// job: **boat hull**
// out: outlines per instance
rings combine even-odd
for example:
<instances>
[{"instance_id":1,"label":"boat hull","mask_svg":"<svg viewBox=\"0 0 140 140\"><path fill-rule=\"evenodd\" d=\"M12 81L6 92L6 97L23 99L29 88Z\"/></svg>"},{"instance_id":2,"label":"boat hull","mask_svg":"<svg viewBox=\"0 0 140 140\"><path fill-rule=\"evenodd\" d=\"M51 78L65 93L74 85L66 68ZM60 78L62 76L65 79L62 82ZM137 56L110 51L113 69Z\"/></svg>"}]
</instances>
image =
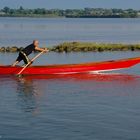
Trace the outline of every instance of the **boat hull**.
<instances>
[{"instance_id":1,"label":"boat hull","mask_svg":"<svg viewBox=\"0 0 140 140\"><path fill-rule=\"evenodd\" d=\"M39 75L56 74L65 74L80 73L95 72L109 71L116 70L120 69L129 68L139 63L140 63L140 57L136 57L136 58L123 59L119 60L115 60L100 62L83 63L81 64L71 64L55 65L37 66L31 66L26 68L22 73L24 75ZM8 66L0 66L0 75L14 75L18 73L23 67L18 66L14 67Z\"/></svg>"}]
</instances>

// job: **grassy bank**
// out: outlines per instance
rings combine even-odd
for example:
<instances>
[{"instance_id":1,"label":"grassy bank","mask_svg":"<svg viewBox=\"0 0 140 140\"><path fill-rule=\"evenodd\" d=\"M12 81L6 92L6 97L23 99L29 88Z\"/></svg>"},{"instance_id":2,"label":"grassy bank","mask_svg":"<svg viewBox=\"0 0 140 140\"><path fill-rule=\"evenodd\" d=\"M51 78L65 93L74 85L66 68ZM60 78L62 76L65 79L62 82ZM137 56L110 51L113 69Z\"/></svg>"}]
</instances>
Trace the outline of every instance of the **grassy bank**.
<instances>
[{"instance_id":1,"label":"grassy bank","mask_svg":"<svg viewBox=\"0 0 140 140\"><path fill-rule=\"evenodd\" d=\"M52 51L57 52L95 52L110 51L136 51L140 50L140 44L117 44L101 43L91 43L75 42L71 42L69 43L63 43L56 46L52 48Z\"/></svg>"},{"instance_id":2,"label":"grassy bank","mask_svg":"<svg viewBox=\"0 0 140 140\"><path fill-rule=\"evenodd\" d=\"M118 44L102 43L94 43L78 42L66 42L61 44L60 44L49 48L50 51L55 52L61 53L64 52L68 53L71 52L95 52L112 51L140 51L140 44ZM18 47L14 46L12 47L2 47L0 48L0 52L17 52L23 49L21 48L23 47Z\"/></svg>"}]
</instances>

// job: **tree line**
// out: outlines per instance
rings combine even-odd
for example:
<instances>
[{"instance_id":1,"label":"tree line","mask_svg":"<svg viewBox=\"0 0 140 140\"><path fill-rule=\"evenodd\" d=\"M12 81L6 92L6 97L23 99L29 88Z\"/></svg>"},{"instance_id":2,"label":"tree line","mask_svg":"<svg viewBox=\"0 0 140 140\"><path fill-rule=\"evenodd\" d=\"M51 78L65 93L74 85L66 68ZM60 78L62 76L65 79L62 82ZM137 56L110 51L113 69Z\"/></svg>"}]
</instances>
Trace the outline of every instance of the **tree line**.
<instances>
[{"instance_id":1,"label":"tree line","mask_svg":"<svg viewBox=\"0 0 140 140\"><path fill-rule=\"evenodd\" d=\"M59 17L76 18L136 18L140 17L140 10L128 9L111 9L97 8L93 8L75 9L64 9L66 10L58 9L48 9L42 8L30 9L26 9L21 6L17 9L12 9L8 7L4 7L3 9L0 9L0 16L10 16L17 17L15 16L24 17Z\"/></svg>"}]
</instances>

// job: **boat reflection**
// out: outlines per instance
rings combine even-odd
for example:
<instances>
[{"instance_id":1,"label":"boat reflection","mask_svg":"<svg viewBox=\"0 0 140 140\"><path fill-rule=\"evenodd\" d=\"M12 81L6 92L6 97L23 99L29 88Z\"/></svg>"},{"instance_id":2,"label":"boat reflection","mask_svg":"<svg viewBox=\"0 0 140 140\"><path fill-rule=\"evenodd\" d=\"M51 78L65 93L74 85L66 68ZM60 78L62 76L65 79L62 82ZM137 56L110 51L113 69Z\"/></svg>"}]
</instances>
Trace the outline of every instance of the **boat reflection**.
<instances>
[{"instance_id":1,"label":"boat reflection","mask_svg":"<svg viewBox=\"0 0 140 140\"><path fill-rule=\"evenodd\" d=\"M24 76L24 79L29 80L46 80L61 79L67 80L82 81L92 81L90 80L94 81L105 82L117 81L128 82L133 81L139 78L140 78L140 76L136 75L121 74L113 73L115 74L109 73L104 73L100 74L66 74L62 75L64 74L58 75L32 75Z\"/></svg>"},{"instance_id":2,"label":"boat reflection","mask_svg":"<svg viewBox=\"0 0 140 140\"><path fill-rule=\"evenodd\" d=\"M75 93L77 94L86 93L87 96L87 90L91 95L92 96L124 96L134 95L132 87L139 92L140 76L136 75L118 74L72 74L70 75L31 75L19 77L11 76L0 76L0 84L3 84L3 81L5 81L4 83L9 80L12 85L14 84L15 91L17 95L17 105L21 110L27 114L36 115L40 114L40 108L43 101L41 100L45 100L46 105L47 103L46 98L53 93L53 94L57 95L57 93L67 93L71 94Z\"/></svg>"},{"instance_id":3,"label":"boat reflection","mask_svg":"<svg viewBox=\"0 0 140 140\"><path fill-rule=\"evenodd\" d=\"M54 75L56 74L50 75L23 75L20 77L12 76L10 75L0 76L0 81L2 81L2 79L9 79L18 81L19 83L24 85L27 86L30 84L31 85L33 80L46 80L61 79L65 79L69 80L70 79L75 80L79 81L78 80L82 81L89 80L104 82L109 81L107 82L112 81L129 81L139 79L140 77L139 75L126 74L114 73L102 73L96 74L84 73L82 74L58 74Z\"/></svg>"},{"instance_id":4,"label":"boat reflection","mask_svg":"<svg viewBox=\"0 0 140 140\"><path fill-rule=\"evenodd\" d=\"M66 93L73 94L73 93L78 94L90 92L91 96L131 96L129 95L137 96L137 92L135 95L133 92L134 89L138 91L139 91L140 77L140 76L136 75L121 74L111 73L105 73L103 74L81 74L61 75L36 75L38 76L32 75L24 76L24 79L28 81L35 81L41 85L43 89L44 92L49 94L51 90L51 92L56 94L60 92Z\"/></svg>"}]
</instances>

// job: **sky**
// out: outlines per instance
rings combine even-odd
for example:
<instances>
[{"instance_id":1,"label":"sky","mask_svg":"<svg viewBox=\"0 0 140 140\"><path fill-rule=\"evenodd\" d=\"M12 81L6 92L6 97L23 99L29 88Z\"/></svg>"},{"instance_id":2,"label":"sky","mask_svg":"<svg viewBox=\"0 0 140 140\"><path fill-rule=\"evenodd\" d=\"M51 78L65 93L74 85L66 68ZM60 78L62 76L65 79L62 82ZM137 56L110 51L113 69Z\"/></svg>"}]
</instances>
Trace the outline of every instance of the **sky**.
<instances>
[{"instance_id":1,"label":"sky","mask_svg":"<svg viewBox=\"0 0 140 140\"><path fill-rule=\"evenodd\" d=\"M88 8L86 7L93 8L119 8L126 9L130 8L135 9L140 9L140 0L0 0L0 8L7 6L11 8L20 8L18 7L23 6L25 8L42 8L51 9L55 8L62 9L71 9L78 8L76 9L84 8Z\"/></svg>"}]
</instances>

